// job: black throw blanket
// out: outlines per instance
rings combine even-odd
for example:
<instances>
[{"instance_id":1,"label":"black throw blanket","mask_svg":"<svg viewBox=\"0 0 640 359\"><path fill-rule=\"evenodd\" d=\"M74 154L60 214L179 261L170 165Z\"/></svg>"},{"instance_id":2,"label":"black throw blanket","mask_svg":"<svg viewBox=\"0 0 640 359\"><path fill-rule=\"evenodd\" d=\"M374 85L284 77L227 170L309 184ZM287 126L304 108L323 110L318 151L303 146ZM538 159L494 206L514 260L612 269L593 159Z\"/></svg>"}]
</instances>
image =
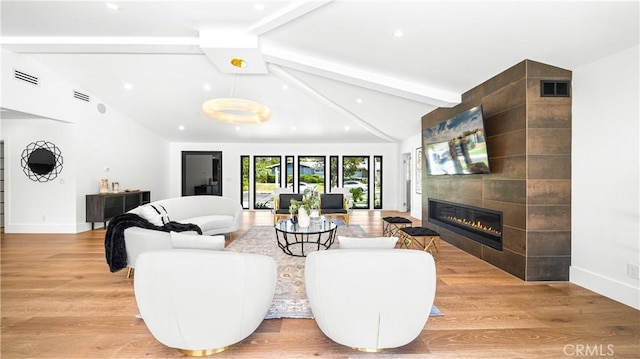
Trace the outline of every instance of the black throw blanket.
<instances>
[{"instance_id":1,"label":"black throw blanket","mask_svg":"<svg viewBox=\"0 0 640 359\"><path fill-rule=\"evenodd\" d=\"M126 213L114 217L109 223L105 237L105 251L107 263L111 272L115 272L127 267L127 256L124 238L124 232L127 228L136 227L167 232L173 231L177 232L188 231L196 231L202 235L201 229L196 224L185 224L171 221L162 226L156 226L145 219L133 213Z\"/></svg>"}]
</instances>

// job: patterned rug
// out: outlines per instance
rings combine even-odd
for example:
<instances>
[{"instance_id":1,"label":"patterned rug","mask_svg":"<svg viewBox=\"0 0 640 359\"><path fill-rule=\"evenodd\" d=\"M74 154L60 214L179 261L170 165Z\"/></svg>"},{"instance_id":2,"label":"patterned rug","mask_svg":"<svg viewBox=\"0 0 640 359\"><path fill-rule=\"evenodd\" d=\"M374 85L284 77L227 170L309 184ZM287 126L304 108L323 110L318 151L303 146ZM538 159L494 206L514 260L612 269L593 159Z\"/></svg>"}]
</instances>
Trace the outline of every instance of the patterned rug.
<instances>
[{"instance_id":1,"label":"patterned rug","mask_svg":"<svg viewBox=\"0 0 640 359\"><path fill-rule=\"evenodd\" d=\"M276 261L278 274L275 295L270 309L264 319L285 318L313 318L306 294L304 279L304 265L306 258L290 256L284 253L277 245L274 226L253 226L230 244L225 250L238 252L260 254L270 256ZM338 224L337 235L353 237L366 237L367 233L358 225L352 225L348 227ZM434 305L432 309L432 315L443 315ZM339 247L336 242L331 249ZM309 250L305 249L305 253L311 252L311 247Z\"/></svg>"},{"instance_id":2,"label":"patterned rug","mask_svg":"<svg viewBox=\"0 0 640 359\"><path fill-rule=\"evenodd\" d=\"M266 255L272 257L276 261L278 274L276 290L271 307L265 319L278 318L313 318L306 294L304 279L304 265L306 258L290 256L284 253L277 245L274 226L253 226L230 244L225 250ZM366 237L366 232L358 225L345 226L339 225L337 231L337 235L356 237ZM305 253L310 252L306 248Z\"/></svg>"}]
</instances>

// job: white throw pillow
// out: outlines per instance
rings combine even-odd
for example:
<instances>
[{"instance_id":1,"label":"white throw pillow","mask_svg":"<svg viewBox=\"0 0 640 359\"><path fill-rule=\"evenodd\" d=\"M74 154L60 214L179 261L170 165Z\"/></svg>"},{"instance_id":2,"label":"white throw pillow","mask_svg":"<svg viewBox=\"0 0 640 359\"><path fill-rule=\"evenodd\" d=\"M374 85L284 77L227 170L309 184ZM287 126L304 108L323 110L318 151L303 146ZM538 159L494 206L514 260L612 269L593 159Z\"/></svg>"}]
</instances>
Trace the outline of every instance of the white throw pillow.
<instances>
[{"instance_id":1,"label":"white throw pillow","mask_svg":"<svg viewBox=\"0 0 640 359\"><path fill-rule=\"evenodd\" d=\"M140 207L139 212L140 216L156 226L162 226L170 221L168 214L166 210L162 205L156 204L148 204Z\"/></svg>"},{"instance_id":2,"label":"white throw pillow","mask_svg":"<svg viewBox=\"0 0 640 359\"><path fill-rule=\"evenodd\" d=\"M182 232L174 232L170 232L172 243L172 247L178 249L195 249L218 250L224 250L225 244L225 239L224 235L206 236L208 235L200 235L196 232L192 231Z\"/></svg>"},{"instance_id":3,"label":"white throw pillow","mask_svg":"<svg viewBox=\"0 0 640 359\"><path fill-rule=\"evenodd\" d=\"M351 237L338 236L339 248L342 249L353 249L372 248L389 249L393 249L398 241L398 237L367 237L363 238Z\"/></svg>"}]
</instances>

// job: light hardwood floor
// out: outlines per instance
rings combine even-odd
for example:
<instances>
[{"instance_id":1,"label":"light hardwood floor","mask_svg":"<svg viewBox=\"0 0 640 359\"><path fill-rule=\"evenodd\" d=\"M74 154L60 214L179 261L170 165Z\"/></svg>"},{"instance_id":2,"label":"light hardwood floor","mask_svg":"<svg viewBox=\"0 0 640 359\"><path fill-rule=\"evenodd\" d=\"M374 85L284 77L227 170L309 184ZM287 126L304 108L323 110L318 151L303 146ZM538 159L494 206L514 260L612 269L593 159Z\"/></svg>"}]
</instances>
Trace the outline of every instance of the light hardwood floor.
<instances>
[{"instance_id":1,"label":"light hardwood floor","mask_svg":"<svg viewBox=\"0 0 640 359\"><path fill-rule=\"evenodd\" d=\"M463 358L566 358L595 357L640 358L640 312L570 283L526 283L444 242L437 267L438 277L435 303L444 312L444 316L430 318L421 335L406 347L387 350L381 354L366 354L334 343L321 333L312 319L285 319L265 320L254 334L214 358ZM138 313L133 294L132 280L126 278L126 271L110 273L104 258L104 229L98 229L74 235L42 234L3 234L1 241L1 358L173 358L183 356L177 351L159 344L150 334L142 321L133 316ZM350 222L361 226L372 236L381 235L383 216L408 214L388 211L357 211ZM270 225L272 220L268 211L245 212L243 229L233 234L233 239L253 225Z\"/></svg>"}]
</instances>

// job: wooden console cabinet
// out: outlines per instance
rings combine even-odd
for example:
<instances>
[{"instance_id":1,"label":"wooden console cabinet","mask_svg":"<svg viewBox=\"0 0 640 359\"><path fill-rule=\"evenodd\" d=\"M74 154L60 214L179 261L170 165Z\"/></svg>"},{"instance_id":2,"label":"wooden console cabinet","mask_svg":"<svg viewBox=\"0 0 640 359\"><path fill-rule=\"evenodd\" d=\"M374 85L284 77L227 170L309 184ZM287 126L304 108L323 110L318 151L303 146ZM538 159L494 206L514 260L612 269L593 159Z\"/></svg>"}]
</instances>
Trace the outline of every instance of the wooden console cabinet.
<instances>
[{"instance_id":1,"label":"wooden console cabinet","mask_svg":"<svg viewBox=\"0 0 640 359\"><path fill-rule=\"evenodd\" d=\"M106 230L106 222L118 215L125 213L130 210L139 206L150 202L150 191L137 191L133 192L127 192L100 194L96 194L86 195L86 221L90 222L93 230L95 222L103 222Z\"/></svg>"}]
</instances>

